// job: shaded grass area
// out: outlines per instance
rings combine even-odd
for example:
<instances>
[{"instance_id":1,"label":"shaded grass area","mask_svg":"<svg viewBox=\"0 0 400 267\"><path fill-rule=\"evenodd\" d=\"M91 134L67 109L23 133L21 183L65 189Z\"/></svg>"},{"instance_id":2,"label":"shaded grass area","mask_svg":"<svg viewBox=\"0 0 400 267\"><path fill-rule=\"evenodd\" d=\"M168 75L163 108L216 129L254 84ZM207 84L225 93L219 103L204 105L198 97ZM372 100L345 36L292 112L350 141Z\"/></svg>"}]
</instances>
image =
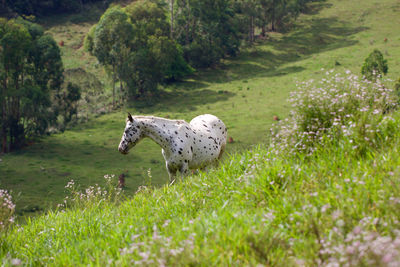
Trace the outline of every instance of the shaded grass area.
<instances>
[{"instance_id":1,"label":"shaded grass area","mask_svg":"<svg viewBox=\"0 0 400 267\"><path fill-rule=\"evenodd\" d=\"M362 6L356 1L333 1L315 2L309 13L301 16L288 34L270 33L268 40L258 42L255 46L247 48L236 58L224 60L218 68L200 71L183 81L165 86L159 97L151 102L132 102L122 110L99 117L60 134L42 138L25 150L1 156L0 169L0 187L12 190L17 197L17 214L30 214L61 202L65 194L64 186L72 178L83 186L104 183L103 175L126 173L127 194L133 194L141 184L160 186L167 182L167 174L159 147L148 140L141 143L126 156L119 154L117 148L124 128L126 113L184 119L188 121L199 114L210 113L220 117L228 127L228 133L235 142L227 145L227 153L233 153L267 141L274 114L281 119L288 115L289 106L286 101L296 82L319 77L329 68L349 69L358 74L364 59L374 48L381 49L388 60L390 78L398 78L400 74L400 41L397 30L390 26L386 21L399 22L397 1L385 0L377 4L373 1L365 1ZM82 48L82 39L94 21L72 22L49 22L47 28L57 41L65 41L62 49L65 68L72 73L79 67L86 76L96 77L104 92L100 95L109 100L109 87L107 77L102 69ZM149 168L153 177L147 177ZM108 111L107 102L102 108Z\"/></svg>"}]
</instances>

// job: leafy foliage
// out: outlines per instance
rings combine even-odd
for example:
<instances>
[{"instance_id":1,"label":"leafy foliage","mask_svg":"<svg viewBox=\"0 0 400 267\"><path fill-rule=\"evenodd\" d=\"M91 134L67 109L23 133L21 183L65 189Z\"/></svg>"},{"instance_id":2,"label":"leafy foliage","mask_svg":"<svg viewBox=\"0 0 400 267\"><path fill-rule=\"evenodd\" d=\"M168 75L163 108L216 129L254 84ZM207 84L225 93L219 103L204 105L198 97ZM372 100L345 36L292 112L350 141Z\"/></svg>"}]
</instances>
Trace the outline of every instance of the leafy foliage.
<instances>
[{"instance_id":1,"label":"leafy foliage","mask_svg":"<svg viewBox=\"0 0 400 267\"><path fill-rule=\"evenodd\" d=\"M388 71L388 69L387 60L385 60L381 52L377 49L375 49L365 60L362 67L361 72L362 75L367 79L372 81L376 81L376 80L379 76L386 75Z\"/></svg>"},{"instance_id":2,"label":"leafy foliage","mask_svg":"<svg viewBox=\"0 0 400 267\"><path fill-rule=\"evenodd\" d=\"M44 34L43 29L39 26L20 19L7 21L2 19L0 23L0 99L2 108L1 113L1 127L2 151L6 152L22 145L27 137L38 134L42 134L52 122L56 120L55 114L51 109L51 91L56 91L60 89L63 79L63 66L59 49L53 38L49 35Z\"/></svg>"},{"instance_id":3,"label":"leafy foliage","mask_svg":"<svg viewBox=\"0 0 400 267\"><path fill-rule=\"evenodd\" d=\"M114 86L113 93L114 99L118 93L122 100L127 94L132 97L138 97L154 95L159 84L167 81L180 79L193 71L192 66L198 68L214 66L223 58L238 54L243 34L249 32L245 25L251 22L251 31L249 39L252 43L255 37L254 32L256 26L261 27L265 33L267 25L283 24L283 17L296 17L308 1L244 1L220 0L216 1L180 0L159 1L141 0L133 2L124 8L117 6L109 8L100 19L99 23L92 28L86 38L85 45L87 50L91 52L107 70L112 78ZM115 84L119 81L120 91L116 92ZM274 25L271 30L276 30Z\"/></svg>"},{"instance_id":4,"label":"leafy foliage","mask_svg":"<svg viewBox=\"0 0 400 267\"><path fill-rule=\"evenodd\" d=\"M55 103L58 114L60 112L63 118L63 124L64 128L69 122L71 122L73 115L77 115L78 108L77 103L80 100L81 96L81 88L77 85L70 82L69 82L64 90L61 90L55 94Z\"/></svg>"},{"instance_id":5,"label":"leafy foliage","mask_svg":"<svg viewBox=\"0 0 400 267\"><path fill-rule=\"evenodd\" d=\"M127 93L132 97L144 96L157 90L158 84L166 80L177 79L193 71L183 59L182 51L177 43L169 38L168 33L168 26L165 15L164 10L155 3L148 1L136 1L125 8L113 7L107 10L98 23L89 33L86 39L86 47L106 68L113 78L113 84L119 79L121 85L121 96L125 93L122 89L124 83L127 87Z\"/></svg>"},{"instance_id":6,"label":"leafy foliage","mask_svg":"<svg viewBox=\"0 0 400 267\"><path fill-rule=\"evenodd\" d=\"M5 0L0 3L0 7L11 12L15 12L20 15L30 15L41 16L50 15L55 13L79 11L83 9L83 4L90 2L94 2L87 0ZM94 0L95 1L101 1L99 0Z\"/></svg>"},{"instance_id":7,"label":"leafy foliage","mask_svg":"<svg viewBox=\"0 0 400 267\"><path fill-rule=\"evenodd\" d=\"M220 59L228 55L234 55L238 52L240 41L237 30L235 27L234 14L231 1L227 0L209 1L196 1L182 0L177 2L175 9L177 8L174 29L174 37L183 47L186 59L193 67L207 67L218 63Z\"/></svg>"}]
</instances>

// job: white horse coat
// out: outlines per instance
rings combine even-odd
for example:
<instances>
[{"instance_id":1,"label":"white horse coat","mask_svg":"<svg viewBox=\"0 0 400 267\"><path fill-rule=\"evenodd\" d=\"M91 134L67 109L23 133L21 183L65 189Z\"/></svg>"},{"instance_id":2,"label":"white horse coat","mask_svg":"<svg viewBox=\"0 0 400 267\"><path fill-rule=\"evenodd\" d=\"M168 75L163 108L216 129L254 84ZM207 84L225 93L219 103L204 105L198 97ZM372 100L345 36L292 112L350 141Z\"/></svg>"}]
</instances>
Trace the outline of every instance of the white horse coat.
<instances>
[{"instance_id":1,"label":"white horse coat","mask_svg":"<svg viewBox=\"0 0 400 267\"><path fill-rule=\"evenodd\" d=\"M182 120L172 120L149 116L135 116L133 117L129 114L126 124L125 130L118 148L121 153L125 154L142 139L145 137L149 137L162 147L162 153L165 160L167 169L171 180L173 180L178 170L184 175L188 174L189 169L198 169L217 162L221 157L225 149L227 137L227 129L222 121L215 116L208 114L197 116L188 123Z\"/></svg>"}]
</instances>

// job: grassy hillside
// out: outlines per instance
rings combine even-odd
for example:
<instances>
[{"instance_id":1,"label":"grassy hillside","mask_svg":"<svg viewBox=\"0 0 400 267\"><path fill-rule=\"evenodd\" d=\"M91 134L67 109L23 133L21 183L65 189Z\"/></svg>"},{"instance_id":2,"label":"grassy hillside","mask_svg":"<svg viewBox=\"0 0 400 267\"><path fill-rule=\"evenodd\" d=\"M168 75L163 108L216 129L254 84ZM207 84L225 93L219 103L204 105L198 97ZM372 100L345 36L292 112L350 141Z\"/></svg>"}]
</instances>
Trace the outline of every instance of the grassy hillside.
<instances>
[{"instance_id":1,"label":"grassy hillside","mask_svg":"<svg viewBox=\"0 0 400 267\"><path fill-rule=\"evenodd\" d=\"M136 191L139 185L149 183L146 172L151 168L153 186L166 184L167 176L159 147L149 141L141 143L127 156L120 155L116 150L123 130L126 113L152 115L189 120L198 114L211 113L221 118L229 128L229 134L236 142L228 145L227 152L241 151L252 145L266 142L274 115L285 117L288 113L288 105L286 100L298 81L321 77L327 69L335 68L340 70L349 69L358 74L364 59L374 48L380 49L388 60L389 70L388 76L394 79L400 77L400 46L399 29L392 26L399 24L399 16L400 4L395 0L375 1L369 0L360 5L358 1L331 0L324 2L315 2L309 14L302 15L288 34L271 34L268 40L261 42L254 47L245 49L238 58L225 60L220 68L203 71L184 81L167 87L163 96L150 106L145 103L134 103L120 111L102 116L61 134L45 137L25 150L1 156L0 169L0 186L20 195L17 202L18 212L26 212L44 209L51 203L60 203L65 194L64 187L70 179L74 179L84 187L95 183L104 184L104 174L113 174L128 173L126 193ZM95 20L94 14L94 19L70 18L68 24L60 24L56 21L47 24L48 31L53 34L58 42L64 41L62 48L64 64L69 71L80 67L85 73L93 74L104 87L105 95L109 94L107 82L103 71L88 54L83 51L82 38ZM109 106L105 105L96 109L103 108L107 110Z\"/></svg>"},{"instance_id":2,"label":"grassy hillside","mask_svg":"<svg viewBox=\"0 0 400 267\"><path fill-rule=\"evenodd\" d=\"M4 265L15 263L30 265L62 266L90 265L131 266L136 264L146 266L186 266L190 265L211 266L254 266L258 264L280 266L339 266L344 263L353 266L397 266L400 262L400 189L399 185L400 141L400 112L390 115L380 116L380 123L369 129L382 133L369 141L379 143L377 147L370 146L364 154L356 153L350 136L340 138L320 143L312 155L308 156L304 153L276 153L274 149L261 146L241 154L233 154L217 169L188 178L172 186L167 185L161 188L144 187L132 198L124 200L114 191L94 188L81 192L75 191L73 183L68 186L72 193L66 201L68 209L54 211L28 221L24 225L15 227L0 237L0 254Z\"/></svg>"},{"instance_id":3,"label":"grassy hillside","mask_svg":"<svg viewBox=\"0 0 400 267\"><path fill-rule=\"evenodd\" d=\"M80 127L46 138L23 151L3 156L0 164L1 186L21 193L19 205L44 205L45 201L56 200L67 204L0 233L0 256L3 265L18 264L56 266L95 265L130 266L135 264L147 266L228 265L329 266L398 266L400 262L400 168L400 111L393 108L398 102L398 97L389 93L390 81L383 87L379 84L372 89L352 76L342 79L329 71L336 83L326 80L328 69L358 73L365 57L375 48L381 49L388 60L390 79L400 77L400 38L393 25L399 24L400 4L396 1L364 1L362 6L355 1L331 1L315 3L315 11L301 17L289 34L273 34L267 41L247 50L238 58L225 61L220 69L204 71L183 82L168 87L162 99L150 107L138 102L122 111L101 116ZM127 156L120 155L116 150L124 125L124 118L127 111L189 120L199 113L212 113L224 120L235 143L228 145L228 152L219 168L187 178L172 186L166 185L167 177L158 147L150 142L143 142ZM269 146L268 137L273 115L286 117L291 107L286 101L296 82L309 80L324 81L317 86L307 82L304 91L298 94L297 116L281 122L282 135ZM139 189L132 197L123 196L111 187L102 188L95 186L80 192L74 185L92 186L96 183L105 184L104 174L117 174L128 171L126 195ZM300 129L310 124L318 125L323 122L316 130ZM347 84L357 93L344 95ZM72 177L76 182L63 188ZM64 190L71 192L66 199ZM300 97L309 97L305 102Z\"/></svg>"}]
</instances>

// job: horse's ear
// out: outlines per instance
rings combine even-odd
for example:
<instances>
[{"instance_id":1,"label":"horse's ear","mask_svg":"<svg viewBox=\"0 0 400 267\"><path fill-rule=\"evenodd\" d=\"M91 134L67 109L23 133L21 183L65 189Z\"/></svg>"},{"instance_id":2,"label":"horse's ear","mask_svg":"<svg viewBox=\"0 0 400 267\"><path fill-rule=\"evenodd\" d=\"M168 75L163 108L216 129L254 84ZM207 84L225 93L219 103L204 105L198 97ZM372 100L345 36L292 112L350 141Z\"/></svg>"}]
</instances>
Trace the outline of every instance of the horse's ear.
<instances>
[{"instance_id":1,"label":"horse's ear","mask_svg":"<svg viewBox=\"0 0 400 267\"><path fill-rule=\"evenodd\" d=\"M130 122L133 122L133 120L132 116L128 111L128 118Z\"/></svg>"}]
</instances>

